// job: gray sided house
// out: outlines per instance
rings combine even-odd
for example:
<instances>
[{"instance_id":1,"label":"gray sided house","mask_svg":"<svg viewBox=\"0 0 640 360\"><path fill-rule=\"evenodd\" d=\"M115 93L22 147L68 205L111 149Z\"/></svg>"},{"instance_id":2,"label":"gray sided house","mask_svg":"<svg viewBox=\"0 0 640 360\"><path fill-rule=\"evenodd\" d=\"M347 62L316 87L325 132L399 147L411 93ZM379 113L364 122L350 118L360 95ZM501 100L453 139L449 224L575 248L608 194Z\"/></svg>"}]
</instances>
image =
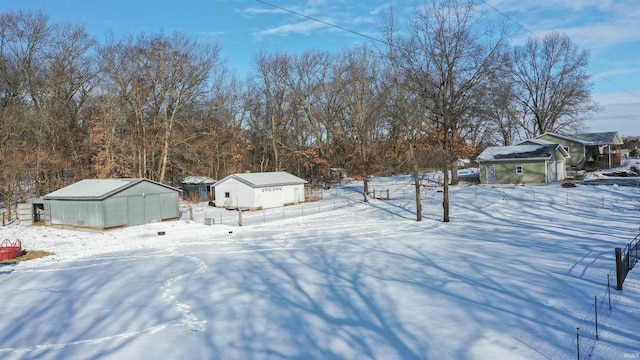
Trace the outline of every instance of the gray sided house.
<instances>
[{"instance_id":1,"label":"gray sided house","mask_svg":"<svg viewBox=\"0 0 640 360\"><path fill-rule=\"evenodd\" d=\"M250 173L232 174L219 181L215 185L215 203L217 207L244 209L254 210L278 207L305 202L305 197L304 186L306 182L305 180L286 172L265 172L261 173Z\"/></svg>"},{"instance_id":2,"label":"gray sided house","mask_svg":"<svg viewBox=\"0 0 640 360\"><path fill-rule=\"evenodd\" d=\"M213 186L217 181L208 177L200 176L189 176L184 179L181 184L183 197L184 200L193 200L197 199L202 202L207 201L213 200Z\"/></svg>"},{"instance_id":3,"label":"gray sided house","mask_svg":"<svg viewBox=\"0 0 640 360\"><path fill-rule=\"evenodd\" d=\"M561 181L566 178L566 168L565 161L569 155L560 144L538 144L536 145L523 145L499 147L489 147L480 154L476 160L479 164L480 172L480 182L484 184L540 184Z\"/></svg>"},{"instance_id":4,"label":"gray sided house","mask_svg":"<svg viewBox=\"0 0 640 360\"><path fill-rule=\"evenodd\" d=\"M179 195L179 190L169 186L143 178L133 178L129 179L88 179L77 182L48 194L43 197L44 202L47 207L47 224L54 226L70 226L102 229L138 225L155 222L178 219L179 215L178 201Z\"/></svg>"},{"instance_id":5,"label":"gray sided house","mask_svg":"<svg viewBox=\"0 0 640 360\"><path fill-rule=\"evenodd\" d=\"M552 133L546 133L535 138L553 143L561 144L571 157L567 160L567 171L574 171L610 168L620 166L621 158L621 146L623 142L621 138L617 132L605 132L601 133L590 133L563 135Z\"/></svg>"}]
</instances>

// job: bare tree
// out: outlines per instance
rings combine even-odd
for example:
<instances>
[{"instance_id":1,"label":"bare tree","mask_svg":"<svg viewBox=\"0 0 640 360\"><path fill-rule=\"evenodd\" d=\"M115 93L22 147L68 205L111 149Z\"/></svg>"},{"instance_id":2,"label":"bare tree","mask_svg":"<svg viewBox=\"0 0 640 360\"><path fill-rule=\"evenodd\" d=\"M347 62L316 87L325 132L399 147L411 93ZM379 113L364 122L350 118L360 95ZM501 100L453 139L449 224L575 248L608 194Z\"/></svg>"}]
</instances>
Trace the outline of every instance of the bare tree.
<instances>
[{"instance_id":1,"label":"bare tree","mask_svg":"<svg viewBox=\"0 0 640 360\"><path fill-rule=\"evenodd\" d=\"M22 116L19 121L28 124L30 131L19 140L29 144L28 153L33 156L33 179L38 186L33 195L45 193L84 175L83 170L87 162L83 141L87 126L82 120L83 105L92 90L94 74L89 53L96 43L83 27L69 24L49 24L47 17L40 12L5 12L0 15L0 75L5 86L2 97L4 107L19 107L21 111L11 111L12 116Z\"/></svg>"},{"instance_id":2,"label":"bare tree","mask_svg":"<svg viewBox=\"0 0 640 360\"><path fill-rule=\"evenodd\" d=\"M597 106L592 101L590 92L592 85L590 81L591 76L587 71L589 52L576 46L565 33L551 32L541 39L534 37L529 38L525 45L513 47L513 59L511 69L515 84L515 98L525 110L526 115L523 119L522 126L527 133L535 136L547 132L555 132L579 129L590 112L597 110Z\"/></svg>"},{"instance_id":3,"label":"bare tree","mask_svg":"<svg viewBox=\"0 0 640 360\"><path fill-rule=\"evenodd\" d=\"M416 221L422 221L421 183L422 179L421 172L427 163L430 147L427 140L431 131L430 125L425 121L423 99L418 95L408 79L415 73L410 66L411 62L407 63L405 61L408 50L411 46L410 40L400 38L397 33L397 21L392 7L390 10L382 13L379 26L380 31L384 34L386 47L380 50L385 65L384 80L387 103L386 109L390 130L390 137L391 147L399 147L399 153L404 153L403 158L413 178L415 191L416 213Z\"/></svg>"},{"instance_id":4,"label":"bare tree","mask_svg":"<svg viewBox=\"0 0 640 360\"><path fill-rule=\"evenodd\" d=\"M252 132L261 155L260 161L260 171L271 170L283 170L283 153L287 153L287 136L291 128L293 98L290 85L293 59L290 55L282 53L269 54L264 51L259 51L254 58L254 64L256 68L256 74L253 89L255 96L251 115L253 120Z\"/></svg>"},{"instance_id":5,"label":"bare tree","mask_svg":"<svg viewBox=\"0 0 640 360\"><path fill-rule=\"evenodd\" d=\"M470 111L477 106L483 85L500 64L499 59L504 40L501 31L494 35L475 12L473 1L461 0L434 0L430 5L416 10L411 20L411 46L405 47L409 76L413 88L423 99L426 119L434 124L439 148L442 154L443 187L443 222L449 222L449 182L450 170L455 173L458 156L465 142L461 134L462 129L471 116Z\"/></svg>"},{"instance_id":6,"label":"bare tree","mask_svg":"<svg viewBox=\"0 0 640 360\"><path fill-rule=\"evenodd\" d=\"M137 170L138 176L146 177L163 182L166 176L171 142L175 124L183 119L182 115L186 105L204 95L210 74L217 61L219 53L219 47L201 44L180 33L174 33L170 36L159 34L149 36L142 34L136 39L132 37L104 46L101 50L101 73L104 85L118 101L121 118L125 119L127 125L125 131L129 130L130 144L132 151L131 162Z\"/></svg>"},{"instance_id":7,"label":"bare tree","mask_svg":"<svg viewBox=\"0 0 640 360\"><path fill-rule=\"evenodd\" d=\"M380 147L383 142L383 133L385 129L383 109L385 105L381 83L379 65L373 53L367 46L351 50L346 50L343 54L339 64L339 69L334 73L335 79L334 84L340 92L344 107L342 116L338 119L339 123L339 147L345 149L345 159L347 167L351 174L362 178L364 182L364 200L367 201L369 176L379 171L380 164Z\"/></svg>"}]
</instances>

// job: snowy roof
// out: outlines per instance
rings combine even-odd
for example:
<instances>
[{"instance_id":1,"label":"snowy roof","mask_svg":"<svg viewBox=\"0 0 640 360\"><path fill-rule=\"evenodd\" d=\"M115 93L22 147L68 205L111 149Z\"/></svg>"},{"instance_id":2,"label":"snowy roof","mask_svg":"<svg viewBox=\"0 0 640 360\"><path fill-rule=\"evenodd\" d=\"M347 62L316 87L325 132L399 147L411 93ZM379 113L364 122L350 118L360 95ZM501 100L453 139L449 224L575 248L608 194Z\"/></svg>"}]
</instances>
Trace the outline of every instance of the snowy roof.
<instances>
[{"instance_id":1,"label":"snowy roof","mask_svg":"<svg viewBox=\"0 0 640 360\"><path fill-rule=\"evenodd\" d=\"M623 143L619 136L617 132L586 133L578 134L573 134L565 135L548 132L539 136L539 137L547 135L548 136L560 138L568 140L586 145L618 145Z\"/></svg>"},{"instance_id":2,"label":"snowy roof","mask_svg":"<svg viewBox=\"0 0 640 360\"><path fill-rule=\"evenodd\" d=\"M286 172L262 172L260 173L242 173L229 175L217 183L218 184L222 183L228 179L233 178L252 187L259 187L301 184L308 183L305 180Z\"/></svg>"},{"instance_id":3,"label":"snowy roof","mask_svg":"<svg viewBox=\"0 0 640 360\"><path fill-rule=\"evenodd\" d=\"M202 176L187 176L182 182L182 183L187 184L197 184L208 183L212 184L216 182L217 181L213 179L208 177Z\"/></svg>"},{"instance_id":4,"label":"snowy roof","mask_svg":"<svg viewBox=\"0 0 640 360\"><path fill-rule=\"evenodd\" d=\"M604 132L600 133L591 133L575 134L569 135L575 138L585 142L585 144L596 145L622 144L621 138L620 140L617 132Z\"/></svg>"},{"instance_id":5,"label":"snowy roof","mask_svg":"<svg viewBox=\"0 0 640 360\"><path fill-rule=\"evenodd\" d=\"M527 139L520 142L514 145L534 144L543 145L547 145L554 144L553 142L541 139L534 138L528 139Z\"/></svg>"},{"instance_id":6,"label":"snowy roof","mask_svg":"<svg viewBox=\"0 0 640 360\"><path fill-rule=\"evenodd\" d=\"M564 149L559 144L547 144L545 145L521 145L498 147L490 147L486 149L477 157L477 161L507 160L516 159L546 159L550 157L558 150L562 151L566 158L568 155Z\"/></svg>"},{"instance_id":7,"label":"snowy roof","mask_svg":"<svg viewBox=\"0 0 640 360\"><path fill-rule=\"evenodd\" d=\"M118 179L85 179L50 193L42 197L45 199L59 199L63 198L76 199L102 199L132 186L141 182L146 181L178 191L177 189L143 178L120 178Z\"/></svg>"}]
</instances>

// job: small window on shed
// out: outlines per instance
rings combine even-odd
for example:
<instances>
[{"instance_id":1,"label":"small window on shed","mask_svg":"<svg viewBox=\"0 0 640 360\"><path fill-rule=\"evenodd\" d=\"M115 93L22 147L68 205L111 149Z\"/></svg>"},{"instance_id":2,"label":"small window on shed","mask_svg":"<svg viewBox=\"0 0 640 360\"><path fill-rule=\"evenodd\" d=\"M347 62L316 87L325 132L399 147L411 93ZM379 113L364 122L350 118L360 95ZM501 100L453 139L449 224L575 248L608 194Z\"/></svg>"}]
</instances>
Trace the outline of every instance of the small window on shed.
<instances>
[{"instance_id":1,"label":"small window on shed","mask_svg":"<svg viewBox=\"0 0 640 360\"><path fill-rule=\"evenodd\" d=\"M517 166L516 169L516 173L518 174L522 174L523 172L523 167L521 166Z\"/></svg>"},{"instance_id":2,"label":"small window on shed","mask_svg":"<svg viewBox=\"0 0 640 360\"><path fill-rule=\"evenodd\" d=\"M225 198L230 198L230 193L229 192L225 192Z\"/></svg>"},{"instance_id":3,"label":"small window on shed","mask_svg":"<svg viewBox=\"0 0 640 360\"><path fill-rule=\"evenodd\" d=\"M564 150L568 153L570 153L570 147L568 146L563 146Z\"/></svg>"}]
</instances>

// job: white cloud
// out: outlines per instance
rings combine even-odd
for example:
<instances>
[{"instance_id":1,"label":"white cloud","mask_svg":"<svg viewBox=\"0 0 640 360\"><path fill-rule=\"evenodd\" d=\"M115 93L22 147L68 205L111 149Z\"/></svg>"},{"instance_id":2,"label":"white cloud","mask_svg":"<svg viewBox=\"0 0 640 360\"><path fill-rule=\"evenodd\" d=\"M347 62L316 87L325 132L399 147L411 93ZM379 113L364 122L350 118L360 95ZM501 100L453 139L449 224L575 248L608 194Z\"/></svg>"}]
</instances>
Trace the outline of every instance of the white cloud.
<instances>
[{"instance_id":1,"label":"white cloud","mask_svg":"<svg viewBox=\"0 0 640 360\"><path fill-rule=\"evenodd\" d=\"M300 22L286 24L252 33L255 38L260 39L270 35L285 36L291 34L308 34L317 29L327 25L325 25L315 21L309 20Z\"/></svg>"},{"instance_id":2,"label":"white cloud","mask_svg":"<svg viewBox=\"0 0 640 360\"><path fill-rule=\"evenodd\" d=\"M257 7L249 7L251 8L246 8L239 11L241 13L249 17L267 14L286 14L286 11L277 8Z\"/></svg>"},{"instance_id":3,"label":"white cloud","mask_svg":"<svg viewBox=\"0 0 640 360\"><path fill-rule=\"evenodd\" d=\"M640 40L640 32L638 32L638 20L640 16L640 8L635 0L567 0L563 1L551 0L526 1L514 0L487 0L493 9L488 11L499 11L537 35L541 36L550 31L562 31L567 33L575 42L588 47L602 47L622 42ZM496 13L496 17L503 16Z\"/></svg>"}]
</instances>

